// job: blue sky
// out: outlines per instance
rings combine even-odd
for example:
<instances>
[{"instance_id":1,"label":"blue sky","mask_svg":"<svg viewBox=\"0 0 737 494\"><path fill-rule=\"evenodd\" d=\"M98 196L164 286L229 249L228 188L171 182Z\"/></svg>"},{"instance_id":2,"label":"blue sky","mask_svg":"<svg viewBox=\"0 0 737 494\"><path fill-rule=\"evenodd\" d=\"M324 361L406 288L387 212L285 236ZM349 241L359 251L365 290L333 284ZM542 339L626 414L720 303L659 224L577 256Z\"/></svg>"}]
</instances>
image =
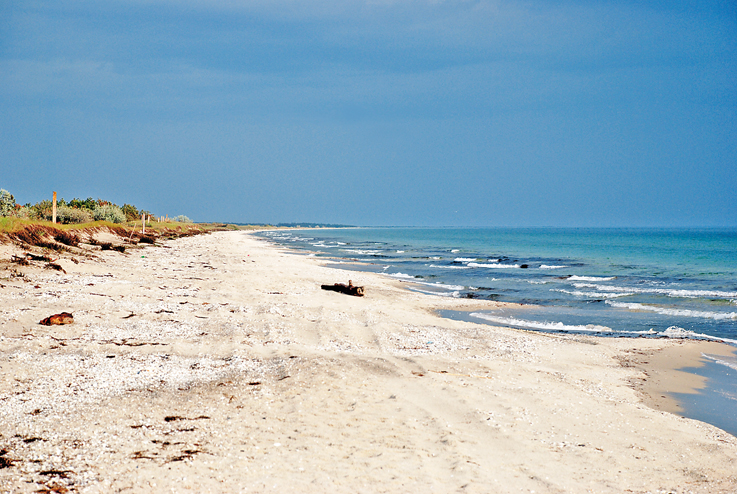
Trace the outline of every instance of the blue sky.
<instances>
[{"instance_id":1,"label":"blue sky","mask_svg":"<svg viewBox=\"0 0 737 494\"><path fill-rule=\"evenodd\" d=\"M23 203L49 198L53 189L66 199L91 197L131 203L159 214L185 214L196 221L267 222L313 221L364 225L493 226L737 226L737 7L733 1L486 1L228 0L26 1L0 2L0 184Z\"/></svg>"}]
</instances>

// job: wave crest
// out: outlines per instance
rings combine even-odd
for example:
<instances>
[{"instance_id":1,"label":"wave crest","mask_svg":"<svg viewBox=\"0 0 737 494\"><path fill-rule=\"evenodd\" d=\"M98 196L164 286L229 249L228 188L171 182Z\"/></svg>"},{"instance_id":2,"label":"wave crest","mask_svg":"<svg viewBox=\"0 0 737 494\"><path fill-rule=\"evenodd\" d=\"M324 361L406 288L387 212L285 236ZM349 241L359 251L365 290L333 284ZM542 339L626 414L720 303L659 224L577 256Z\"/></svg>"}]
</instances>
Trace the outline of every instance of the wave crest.
<instances>
[{"instance_id":1,"label":"wave crest","mask_svg":"<svg viewBox=\"0 0 737 494\"><path fill-rule=\"evenodd\" d=\"M674 316L702 318L716 320L737 320L737 312L731 312L727 313L723 312L699 311L687 309L679 309L662 307L651 305L647 305L639 303L629 303L607 300L604 302L614 307L624 308L632 310L641 310L653 312L664 315Z\"/></svg>"},{"instance_id":2,"label":"wave crest","mask_svg":"<svg viewBox=\"0 0 737 494\"><path fill-rule=\"evenodd\" d=\"M512 317L501 317L483 313L471 313L470 316L501 324L528 328L558 331L600 332L612 332L612 329L606 326L594 325L595 324L583 325L567 325L561 322L549 322L531 321L519 319Z\"/></svg>"}]
</instances>

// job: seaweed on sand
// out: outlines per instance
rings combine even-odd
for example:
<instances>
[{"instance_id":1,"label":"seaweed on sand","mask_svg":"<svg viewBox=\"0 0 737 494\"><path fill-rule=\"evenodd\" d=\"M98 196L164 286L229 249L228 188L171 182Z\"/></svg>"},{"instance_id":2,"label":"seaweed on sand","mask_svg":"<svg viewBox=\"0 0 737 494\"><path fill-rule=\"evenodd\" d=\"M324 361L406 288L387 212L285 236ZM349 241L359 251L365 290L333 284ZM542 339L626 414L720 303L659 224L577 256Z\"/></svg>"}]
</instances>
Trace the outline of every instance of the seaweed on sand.
<instances>
[{"instance_id":1,"label":"seaweed on sand","mask_svg":"<svg viewBox=\"0 0 737 494\"><path fill-rule=\"evenodd\" d=\"M80 244L80 239L75 233L68 232L61 230L56 230L53 236L56 241L69 246L76 247Z\"/></svg>"},{"instance_id":2,"label":"seaweed on sand","mask_svg":"<svg viewBox=\"0 0 737 494\"><path fill-rule=\"evenodd\" d=\"M48 236L49 231L55 232L59 232L61 231L51 228L47 228L36 225L30 225L10 235L18 241L28 245L48 248L59 251L66 248L61 244L49 239Z\"/></svg>"}]
</instances>

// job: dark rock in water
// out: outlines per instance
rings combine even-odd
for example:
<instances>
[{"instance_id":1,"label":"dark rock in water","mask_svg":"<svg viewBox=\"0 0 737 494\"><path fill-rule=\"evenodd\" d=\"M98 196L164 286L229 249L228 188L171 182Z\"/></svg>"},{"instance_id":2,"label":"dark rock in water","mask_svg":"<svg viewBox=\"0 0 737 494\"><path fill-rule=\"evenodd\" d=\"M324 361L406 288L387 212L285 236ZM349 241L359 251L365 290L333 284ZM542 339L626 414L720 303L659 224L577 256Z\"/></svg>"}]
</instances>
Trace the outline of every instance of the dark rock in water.
<instances>
[{"instance_id":1,"label":"dark rock in water","mask_svg":"<svg viewBox=\"0 0 737 494\"><path fill-rule=\"evenodd\" d=\"M67 312L63 312L61 313L52 315L40 321L39 324L48 326L55 325L61 325L70 324L74 322L72 314Z\"/></svg>"},{"instance_id":2,"label":"dark rock in water","mask_svg":"<svg viewBox=\"0 0 737 494\"><path fill-rule=\"evenodd\" d=\"M529 267L528 264L523 264L519 266L521 267L519 268L525 269Z\"/></svg>"}]
</instances>

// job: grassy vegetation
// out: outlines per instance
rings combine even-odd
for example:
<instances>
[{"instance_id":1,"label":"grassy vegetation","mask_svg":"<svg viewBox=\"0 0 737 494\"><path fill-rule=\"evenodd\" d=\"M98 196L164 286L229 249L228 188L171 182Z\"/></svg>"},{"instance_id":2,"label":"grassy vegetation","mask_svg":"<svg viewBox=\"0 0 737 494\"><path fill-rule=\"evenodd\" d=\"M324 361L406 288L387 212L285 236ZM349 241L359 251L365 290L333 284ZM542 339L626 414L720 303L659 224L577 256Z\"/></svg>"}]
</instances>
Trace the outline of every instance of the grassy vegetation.
<instances>
[{"instance_id":1,"label":"grassy vegetation","mask_svg":"<svg viewBox=\"0 0 737 494\"><path fill-rule=\"evenodd\" d=\"M48 200L22 206L16 203L14 196L4 189L0 189L0 240L13 240L32 245L57 249L79 244L79 235L93 233L102 229L106 229L122 237L152 243L155 238L171 238L225 230L250 230L264 228L264 225L239 225L216 223L193 223L185 215L180 215L164 222L150 221L146 223L146 237L142 236L141 214L151 218L152 214L129 204L120 207L108 201L89 198L83 200L75 198L68 202L61 198L57 205L57 223L52 223L52 202Z\"/></svg>"},{"instance_id":2,"label":"grassy vegetation","mask_svg":"<svg viewBox=\"0 0 737 494\"><path fill-rule=\"evenodd\" d=\"M55 224L49 221L24 219L12 217L0 217L0 235L18 240L18 236L28 235L28 232L38 232L37 235L64 238L61 233L78 234L106 229L123 237L135 236L141 238L142 228L141 222L129 222L118 224L107 221L96 221L79 224ZM265 226L223 224L219 223L188 223L166 222L147 222L146 227L146 234L155 237L174 238L180 236L207 233L215 231L250 230L263 229ZM57 239L57 241L70 245L65 241Z\"/></svg>"}]
</instances>

